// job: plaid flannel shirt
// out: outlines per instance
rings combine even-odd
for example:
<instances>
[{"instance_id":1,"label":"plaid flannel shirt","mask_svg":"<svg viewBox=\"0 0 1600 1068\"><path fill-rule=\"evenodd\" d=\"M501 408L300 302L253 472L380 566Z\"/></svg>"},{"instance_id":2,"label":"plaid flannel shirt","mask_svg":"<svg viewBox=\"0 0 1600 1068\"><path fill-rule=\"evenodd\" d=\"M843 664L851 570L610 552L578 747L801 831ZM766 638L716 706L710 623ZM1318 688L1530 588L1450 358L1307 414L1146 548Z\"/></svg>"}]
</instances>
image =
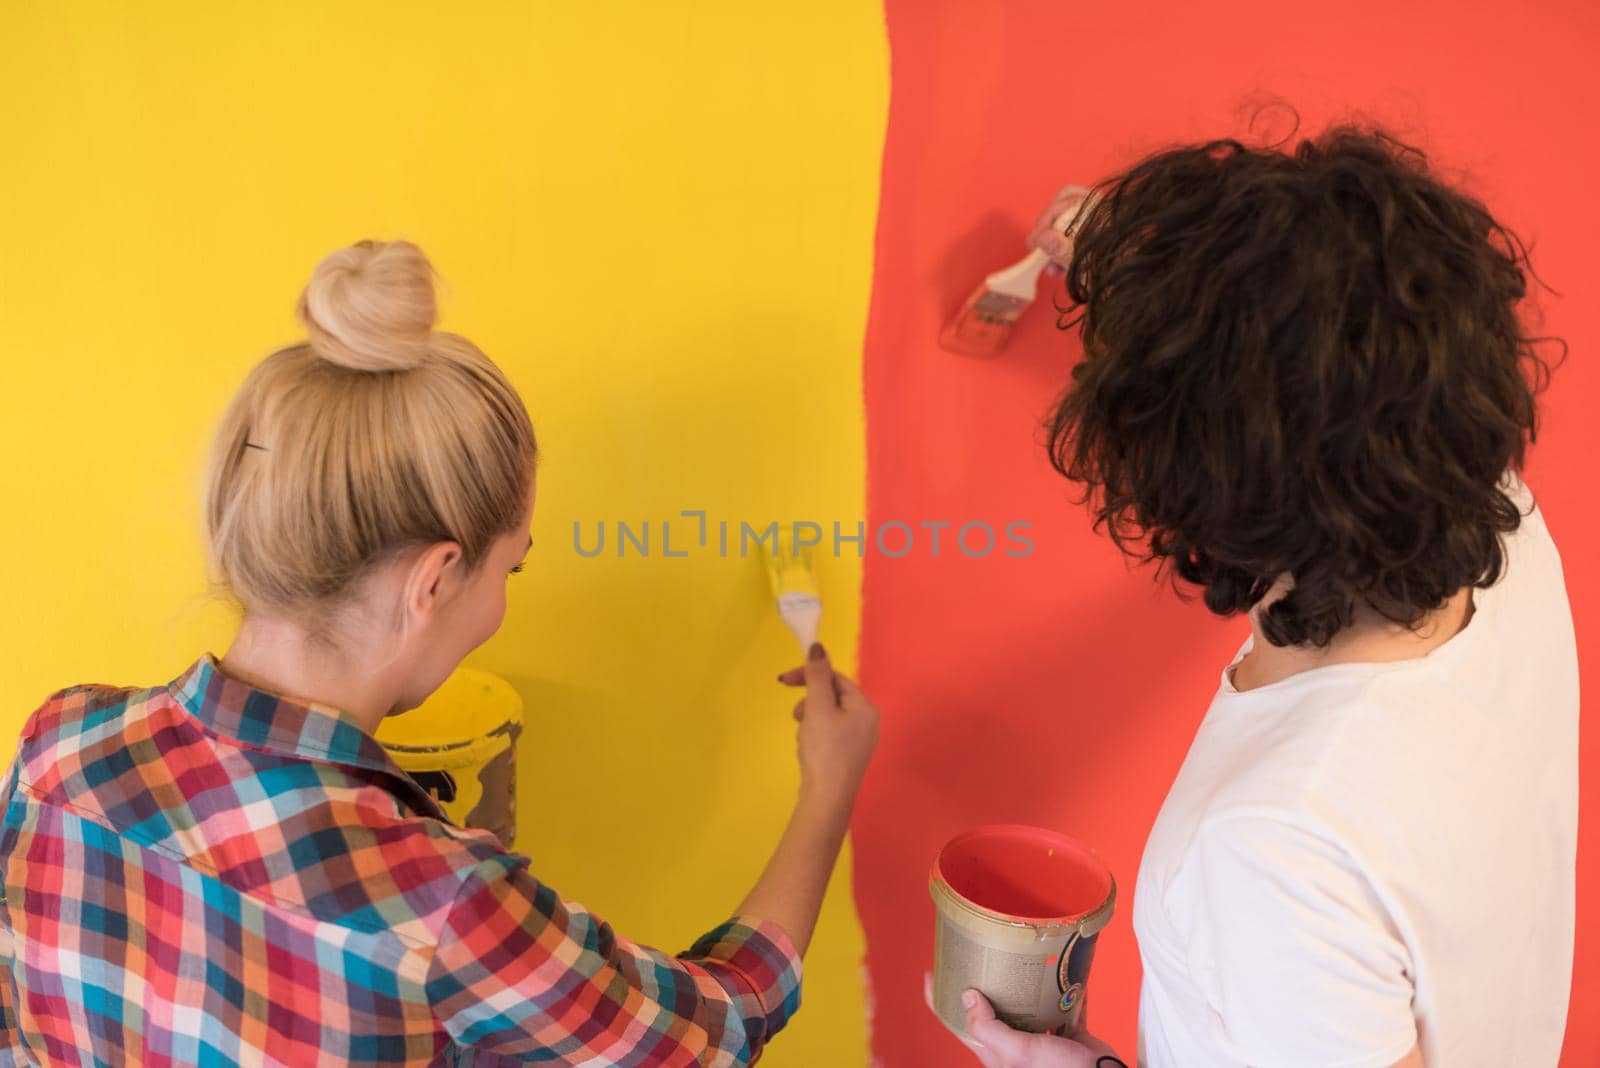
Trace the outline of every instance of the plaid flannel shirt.
<instances>
[{"instance_id":1,"label":"plaid flannel shirt","mask_svg":"<svg viewBox=\"0 0 1600 1068\"><path fill-rule=\"evenodd\" d=\"M750 1063L799 1006L800 962L790 939L776 926L734 917L676 958L633 944L529 874L527 857L507 852L489 832L458 829L357 723L335 710L276 697L229 678L208 655L168 686L143 690L79 687L55 695L30 718L4 788L0 856L5 878L0 921L0 1063L84 1065L489 1065L541 1063L592 1065L736 1065Z\"/></svg>"}]
</instances>

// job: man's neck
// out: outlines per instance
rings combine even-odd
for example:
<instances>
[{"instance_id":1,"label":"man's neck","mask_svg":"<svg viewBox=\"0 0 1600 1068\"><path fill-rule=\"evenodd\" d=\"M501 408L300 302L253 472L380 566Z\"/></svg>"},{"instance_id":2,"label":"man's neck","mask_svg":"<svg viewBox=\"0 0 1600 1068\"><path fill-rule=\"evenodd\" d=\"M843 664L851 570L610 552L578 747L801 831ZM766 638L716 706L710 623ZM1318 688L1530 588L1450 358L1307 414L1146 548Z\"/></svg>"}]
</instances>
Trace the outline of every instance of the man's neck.
<instances>
[{"instance_id":1,"label":"man's neck","mask_svg":"<svg viewBox=\"0 0 1600 1068\"><path fill-rule=\"evenodd\" d=\"M1244 691L1269 685L1310 669L1342 663L1385 663L1420 658L1446 642L1468 624L1474 609L1471 587L1465 587L1452 596L1443 607L1429 614L1415 630L1395 623L1362 604L1353 623L1337 634L1326 648L1272 645L1263 633L1260 612L1286 592L1291 585L1281 580L1249 613L1254 637L1250 653L1233 669L1231 677L1235 691Z\"/></svg>"}]
</instances>

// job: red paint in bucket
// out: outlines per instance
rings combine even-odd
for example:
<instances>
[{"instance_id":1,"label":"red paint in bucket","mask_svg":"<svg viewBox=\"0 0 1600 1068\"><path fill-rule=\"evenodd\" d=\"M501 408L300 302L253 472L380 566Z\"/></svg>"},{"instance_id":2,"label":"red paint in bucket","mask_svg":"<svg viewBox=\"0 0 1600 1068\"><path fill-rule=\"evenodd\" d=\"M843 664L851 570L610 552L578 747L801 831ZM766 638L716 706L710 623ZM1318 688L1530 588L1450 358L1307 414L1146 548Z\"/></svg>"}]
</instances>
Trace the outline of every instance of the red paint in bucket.
<instances>
[{"instance_id":1,"label":"red paint in bucket","mask_svg":"<svg viewBox=\"0 0 1600 1068\"><path fill-rule=\"evenodd\" d=\"M1070 837L1044 829L1021 825L992 825L974 829L950 840L935 859L934 874L959 896L984 910L1033 922L1050 921L1066 922L1083 916L1105 904L1114 884L1109 869L1085 846Z\"/></svg>"}]
</instances>

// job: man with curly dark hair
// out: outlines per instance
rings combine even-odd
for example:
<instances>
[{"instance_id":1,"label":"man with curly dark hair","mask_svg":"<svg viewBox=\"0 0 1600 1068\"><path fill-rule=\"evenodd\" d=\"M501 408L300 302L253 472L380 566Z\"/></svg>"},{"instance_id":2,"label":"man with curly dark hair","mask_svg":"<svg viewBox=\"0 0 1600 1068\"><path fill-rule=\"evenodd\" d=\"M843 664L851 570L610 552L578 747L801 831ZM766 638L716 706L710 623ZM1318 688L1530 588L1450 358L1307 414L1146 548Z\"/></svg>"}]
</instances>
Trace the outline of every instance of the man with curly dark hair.
<instances>
[{"instance_id":1,"label":"man with curly dark hair","mask_svg":"<svg viewBox=\"0 0 1600 1068\"><path fill-rule=\"evenodd\" d=\"M1066 197L1048 207L1031 240L1063 266L1085 353L1049 423L1051 456L1120 547L1198 588L1216 614L1247 613L1252 632L1228 667L1152 831L1140 869L1132 917L1143 961L1139 1062L1155 1066L1554 1065L1559 1057L1569 994L1574 926L1578 685L1573 628L1557 548L1520 474L1549 370L1518 316L1532 270L1523 244L1476 200L1432 174L1423 153L1378 130L1340 125L1288 151L1225 140L1162 151L1097 187L1067 241L1049 230ZM968 1021L984 1064L1008 1068L1115 1064L1103 1043L1013 1033L976 997Z\"/></svg>"}]
</instances>

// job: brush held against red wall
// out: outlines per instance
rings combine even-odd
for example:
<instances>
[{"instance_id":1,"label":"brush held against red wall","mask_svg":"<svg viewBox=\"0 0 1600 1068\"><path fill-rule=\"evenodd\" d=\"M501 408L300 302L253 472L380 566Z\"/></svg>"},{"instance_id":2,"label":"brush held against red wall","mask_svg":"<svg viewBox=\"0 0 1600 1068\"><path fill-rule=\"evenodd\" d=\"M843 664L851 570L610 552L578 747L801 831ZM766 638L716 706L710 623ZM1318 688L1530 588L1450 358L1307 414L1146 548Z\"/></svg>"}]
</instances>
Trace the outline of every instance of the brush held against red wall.
<instances>
[{"instance_id":1,"label":"brush held against red wall","mask_svg":"<svg viewBox=\"0 0 1600 1068\"><path fill-rule=\"evenodd\" d=\"M1047 253L1034 249L1021 261L988 276L941 332L939 340L941 347L958 354L984 357L996 355L1003 349L1017 320L1035 299L1039 275L1051 262ZM1070 228L1081 213L1082 201L1056 216L1053 226L1070 237ZM1084 188L1084 200L1088 198L1090 191Z\"/></svg>"}]
</instances>

